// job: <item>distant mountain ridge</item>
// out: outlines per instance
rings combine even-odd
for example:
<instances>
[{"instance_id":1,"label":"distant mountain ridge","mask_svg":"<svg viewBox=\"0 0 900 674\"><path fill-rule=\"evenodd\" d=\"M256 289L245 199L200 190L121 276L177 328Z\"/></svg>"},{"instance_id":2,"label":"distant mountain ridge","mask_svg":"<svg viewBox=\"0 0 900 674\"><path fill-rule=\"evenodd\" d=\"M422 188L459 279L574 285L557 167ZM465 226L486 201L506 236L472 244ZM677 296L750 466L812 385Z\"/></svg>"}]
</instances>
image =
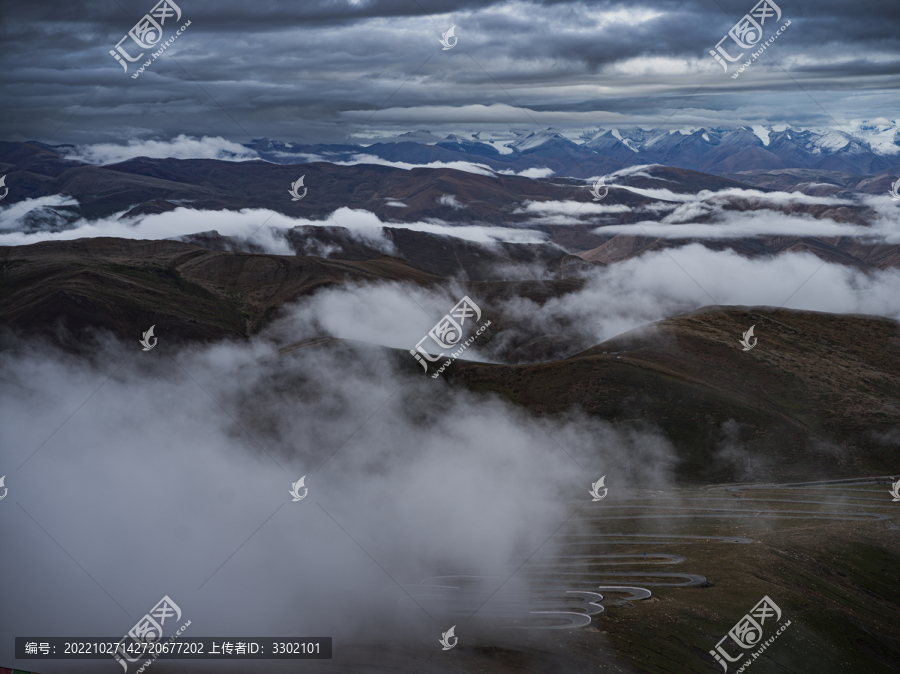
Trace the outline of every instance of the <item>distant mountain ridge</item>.
<instances>
[{"instance_id":1,"label":"distant mountain ridge","mask_svg":"<svg viewBox=\"0 0 900 674\"><path fill-rule=\"evenodd\" d=\"M627 166L656 164L720 175L755 170L773 170L795 168L835 171L857 175L868 175L900 170L900 121L884 121L877 123L862 122L848 130L805 129L786 125L727 128L699 128L653 131L640 128L618 129L599 129L582 133L578 143L552 128L528 133L519 133L506 140L484 140L479 133L441 137L426 131L409 132L390 140L368 144L327 144L305 145L261 138L245 145L267 160L282 164L316 160L309 155L324 161L357 161L359 155L374 156L386 161L416 164L462 161L484 164L495 170L517 172L538 168L550 168L556 175L583 178L604 175Z\"/></svg>"},{"instance_id":2,"label":"distant mountain ridge","mask_svg":"<svg viewBox=\"0 0 900 674\"><path fill-rule=\"evenodd\" d=\"M102 167L76 162L40 144L0 142L0 164L7 177L6 209L22 202L64 194L73 201L37 207L15 221L17 230L49 236L77 225L78 220L117 217L129 223L182 208L201 212L266 208L311 223L284 239L297 254L362 261L385 254L383 250L352 244L348 238L321 226L343 207L376 215L400 257L425 272L442 275L460 273L474 280L491 276L486 270L527 262L567 272L581 264L613 264L647 252L685 245L695 239L602 230L609 225L630 225L678 208L683 202L671 195L737 190L737 194L716 197L717 205L740 211L778 210L785 214L867 227L873 213L864 203L854 201L855 194L885 194L891 179L811 169L752 171L717 176L686 169L650 166L624 171L615 176L600 213L591 214L592 195L584 181L561 178L536 180L512 175L485 175L448 168L399 168L363 163L351 167L319 162L284 166L257 160L240 162L209 159L136 158ZM702 241L711 249L729 248L749 257L804 250L831 262L863 268L900 267L900 246L882 240L776 233ZM493 244L490 256L483 247L448 236L455 225L527 229L545 243L532 248ZM846 199L850 203L778 203L745 195L754 188L761 194L775 190ZM245 240L198 234L185 240L218 250L257 250ZM443 224L448 230L426 236L405 231L405 223ZM292 200L288 189L302 175L310 193L300 201ZM571 201L585 204L581 217L573 218L553 209ZM701 211L678 221L708 223L708 211ZM647 190L665 190L658 196L647 195ZM344 225L342 216L329 225Z\"/></svg>"}]
</instances>

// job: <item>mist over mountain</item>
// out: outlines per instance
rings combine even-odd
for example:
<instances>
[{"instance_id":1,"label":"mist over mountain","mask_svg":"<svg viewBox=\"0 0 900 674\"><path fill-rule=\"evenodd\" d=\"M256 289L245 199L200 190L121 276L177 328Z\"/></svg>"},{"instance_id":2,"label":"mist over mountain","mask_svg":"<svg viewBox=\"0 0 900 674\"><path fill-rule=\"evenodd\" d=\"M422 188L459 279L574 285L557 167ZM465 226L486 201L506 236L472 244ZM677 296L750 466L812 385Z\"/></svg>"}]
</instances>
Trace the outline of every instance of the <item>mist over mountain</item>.
<instances>
[{"instance_id":1,"label":"mist over mountain","mask_svg":"<svg viewBox=\"0 0 900 674\"><path fill-rule=\"evenodd\" d=\"M25 143L0 144L0 159L7 167L8 205L0 211L0 245L29 244L53 238L107 237L178 239L220 249L306 255L362 261L382 255L399 256L422 270L442 276L463 272L472 279L496 277L508 262L556 265L556 273L594 263L610 264L655 251L701 241L706 247L754 256L806 250L828 261L862 268L882 269L900 265L895 209L889 195L892 175L862 175L812 169L754 170L725 176L655 164L624 167L608 176L608 195L597 201L588 180L506 174L481 163L455 161L442 166L314 163L280 164L257 160L187 159L139 157L103 166L72 160L65 147L53 149ZM307 193L299 200L291 198L290 186L302 175Z\"/></svg>"},{"instance_id":2,"label":"mist over mountain","mask_svg":"<svg viewBox=\"0 0 900 674\"><path fill-rule=\"evenodd\" d=\"M0 545L0 674L588 674L895 674L900 656L900 120L900 12L886 2L615 0L217 0L118 0L114 2L6 2L0 56ZM197 639L219 642L224 655L149 652ZM102 638L94 653L47 653L52 636L80 647ZM142 652L134 662L115 662L104 642L111 638ZM314 641L331 638L331 658L298 660ZM254 658L236 657L247 640L264 640Z\"/></svg>"}]
</instances>

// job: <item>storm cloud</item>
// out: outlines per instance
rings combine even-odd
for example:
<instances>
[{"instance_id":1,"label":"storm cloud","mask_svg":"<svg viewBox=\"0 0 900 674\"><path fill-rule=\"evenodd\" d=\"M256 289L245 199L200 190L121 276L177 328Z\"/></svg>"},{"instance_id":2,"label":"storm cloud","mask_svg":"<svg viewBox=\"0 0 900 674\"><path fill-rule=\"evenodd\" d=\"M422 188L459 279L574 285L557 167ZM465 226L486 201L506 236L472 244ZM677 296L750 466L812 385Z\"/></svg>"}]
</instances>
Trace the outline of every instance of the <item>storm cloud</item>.
<instances>
[{"instance_id":1,"label":"storm cloud","mask_svg":"<svg viewBox=\"0 0 900 674\"><path fill-rule=\"evenodd\" d=\"M121 3L97 2L6 3L2 45L5 107L0 128L6 139L88 143L166 140L181 134L221 137L240 144L264 136L308 143L371 139L419 127L440 131L509 131L510 127L554 126L569 134L598 124L722 126L786 123L837 127L860 117L859 90L866 90L864 120L895 115L899 17L884 2L780 2L780 8L792 26L738 81L726 77L708 52L755 3L719 5L662 0L651 3L560 1L417 2L396 0L240 3L229 0L209 6L181 1L182 19L192 25L134 81L108 53L153 3L136 0ZM453 24L460 42L453 50L443 50L438 38Z\"/></svg>"}]
</instances>

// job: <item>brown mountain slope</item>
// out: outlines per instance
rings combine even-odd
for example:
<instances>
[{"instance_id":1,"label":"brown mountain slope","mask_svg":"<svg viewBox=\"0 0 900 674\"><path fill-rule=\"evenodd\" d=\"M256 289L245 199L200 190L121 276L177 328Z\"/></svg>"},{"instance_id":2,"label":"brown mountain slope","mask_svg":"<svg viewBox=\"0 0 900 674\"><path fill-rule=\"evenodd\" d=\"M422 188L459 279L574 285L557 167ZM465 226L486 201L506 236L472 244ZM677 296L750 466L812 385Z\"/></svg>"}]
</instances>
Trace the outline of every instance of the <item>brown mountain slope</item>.
<instances>
[{"instance_id":1,"label":"brown mountain slope","mask_svg":"<svg viewBox=\"0 0 900 674\"><path fill-rule=\"evenodd\" d=\"M539 302L582 288L583 278L564 278L585 262L550 245L499 244L488 248L457 239L392 228L386 232L399 257L388 256L338 228L307 228L291 229L286 237L298 250L298 256L271 255L260 251L230 251L233 241L213 232L186 237L190 241L157 241L99 238L0 248L0 323L28 334L54 335L59 322L76 331L87 327L108 329L129 340L153 325L174 339L216 339L224 336L245 337L258 332L281 305L333 283L400 280L420 284L437 284L454 275L467 284L497 316L505 302L514 297L526 297ZM318 244L339 247L343 259L302 255L308 233L319 234ZM546 353L549 358L572 354L590 344L574 340L563 353ZM548 271L546 280L526 280L532 264ZM506 280L517 266L524 269L522 280ZM524 341L543 336L538 330L522 331Z\"/></svg>"},{"instance_id":2,"label":"brown mountain slope","mask_svg":"<svg viewBox=\"0 0 900 674\"><path fill-rule=\"evenodd\" d=\"M336 261L313 257L296 257L208 250L183 242L95 238L0 248L0 324L30 332L51 332L60 320L72 331L90 327L110 329L122 335L136 335L155 323L176 339L213 339L226 336L247 336L255 332L284 303L324 286L345 281L408 280L420 283L440 282L440 278L421 271L396 258L386 257L365 261Z\"/></svg>"},{"instance_id":3,"label":"brown mountain slope","mask_svg":"<svg viewBox=\"0 0 900 674\"><path fill-rule=\"evenodd\" d=\"M647 325L562 361L514 366L459 362L445 377L474 390L496 392L538 414L555 414L578 406L590 414L627 426L658 425L675 445L681 458L678 473L683 480L811 479L815 476L847 477L896 470L900 436L900 330L896 322L874 317L837 315L756 307L719 307ZM755 348L744 353L738 339L753 324L759 341Z\"/></svg>"},{"instance_id":4,"label":"brown mountain slope","mask_svg":"<svg viewBox=\"0 0 900 674\"><path fill-rule=\"evenodd\" d=\"M8 174L9 195L5 203L58 194L70 195L79 201L78 213L88 217L105 217L126 210L131 215L160 212L182 206L197 209L220 209L267 208L295 217L324 219L341 207L369 210L384 220L408 222L437 218L454 223L487 222L500 225L528 222L532 216L518 209L526 201L578 201L590 203L592 199L587 183L571 179L536 180L514 175L486 175L446 168L414 168L409 170L374 164L343 166L322 162L292 165L273 164L262 161L235 162L206 159L138 158L98 167L67 159L61 154L25 143L0 143L0 164ZM751 186L737 181L685 169L657 167L659 178L653 181L636 175L623 181L638 186L665 187L682 193ZM635 207L653 200L624 190L611 190L604 203ZM290 199L289 186L304 175L307 195L299 201ZM389 206L402 201L403 207Z\"/></svg>"},{"instance_id":5,"label":"brown mountain slope","mask_svg":"<svg viewBox=\"0 0 900 674\"><path fill-rule=\"evenodd\" d=\"M895 472L900 436L900 332L896 323L885 319L760 308L726 307L701 311L649 325L562 360L522 365L495 365L458 361L443 377L476 391L494 391L538 414L554 414L581 406L588 414L625 426L658 426L675 445L681 460L677 473L684 480L810 479ZM61 320L69 329L106 328L130 340L154 324L171 339L202 340L253 335L285 303L324 286L349 282L404 280L422 284L441 283L443 279L388 256L358 262L209 250L179 241L142 241L100 238L0 248L0 322L26 336L51 333ZM482 337L481 349L509 361L549 358L571 349L566 335L526 334L521 345L513 339L522 329L502 316L510 298L526 296L537 302L580 288L580 280L475 282L469 290L496 324ZM753 324L759 341L753 350L742 353L738 339ZM397 355L410 373L422 371L405 350Z\"/></svg>"},{"instance_id":6,"label":"brown mountain slope","mask_svg":"<svg viewBox=\"0 0 900 674\"><path fill-rule=\"evenodd\" d=\"M294 165L271 164L263 161L234 162L203 159L156 159L143 157L105 166L93 166L65 159L62 154L26 143L0 143L0 165L7 176L8 195L5 205L31 198L61 194L73 196L79 204L56 207L50 220L105 217L124 212L131 217L169 211L179 207L201 210L264 208L292 216L324 221L341 208L365 209L388 223L419 222L437 219L452 225L482 223L510 227L525 225L543 232L555 243L589 261L612 263L654 249L684 245L686 240L604 235L602 225L627 224L648 219L645 207L667 201L637 194L622 187L665 189L678 193L752 187L746 182L685 169L655 166L631 175L617 177L602 205L629 207L625 212L589 216L585 210L573 223L555 224L555 217L537 217L522 206L528 202L572 201L593 203L587 183L566 178L535 180L513 175L483 175L450 169L415 168L410 170L371 164L340 166L322 162ZM731 248L745 255L771 255L787 250L807 250L829 261L861 267L900 267L900 247L892 244L875 244L850 237L835 239L789 236L773 236L704 242L712 247ZM788 214L866 225L874 213L864 206L811 205L794 203L776 209ZM723 202L726 210L742 211L774 208L773 204L732 197ZM301 176L305 177L306 197L293 201L287 189ZM784 180L807 181L815 177L810 172L791 170ZM770 184L774 188L802 188L779 178ZM840 185L851 198L856 187L845 181ZM827 171L823 180L833 181L836 174ZM766 192L767 184L756 187Z\"/></svg>"}]
</instances>

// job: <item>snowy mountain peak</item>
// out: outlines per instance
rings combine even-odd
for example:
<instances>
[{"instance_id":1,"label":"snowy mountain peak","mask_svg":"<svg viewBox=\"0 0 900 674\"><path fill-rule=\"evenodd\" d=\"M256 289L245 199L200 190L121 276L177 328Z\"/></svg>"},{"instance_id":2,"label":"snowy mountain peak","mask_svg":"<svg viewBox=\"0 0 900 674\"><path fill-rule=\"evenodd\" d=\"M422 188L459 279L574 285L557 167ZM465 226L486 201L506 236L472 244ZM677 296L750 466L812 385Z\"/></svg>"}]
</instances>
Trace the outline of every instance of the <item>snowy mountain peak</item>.
<instances>
[{"instance_id":1,"label":"snowy mountain peak","mask_svg":"<svg viewBox=\"0 0 900 674\"><path fill-rule=\"evenodd\" d=\"M506 143L506 147L523 152L540 146L552 140L559 140L566 141L566 139L557 132L550 130L541 130L529 134L522 138Z\"/></svg>"},{"instance_id":2,"label":"snowy mountain peak","mask_svg":"<svg viewBox=\"0 0 900 674\"><path fill-rule=\"evenodd\" d=\"M752 129L755 134L759 137L765 147L769 145L769 134L772 129L762 126L753 126Z\"/></svg>"},{"instance_id":3,"label":"snowy mountain peak","mask_svg":"<svg viewBox=\"0 0 900 674\"><path fill-rule=\"evenodd\" d=\"M729 128L711 127L664 129L625 127L588 129L583 132L578 147L566 137L570 132L555 128L516 128L503 132L483 133L479 136L462 130L442 136L422 130L382 139L367 152L391 163L426 165L432 162L469 162L520 175L533 169L578 177L607 175L632 164L656 164L728 176L748 171L802 168L843 172L858 175L870 175L886 171L895 171L900 161L900 125L896 120L872 119L848 122L828 128L802 128L784 124L755 124ZM255 138L248 146L270 162L285 163L295 156L304 161L354 161L360 146L311 146ZM426 152L421 149L422 144L434 146Z\"/></svg>"}]
</instances>

